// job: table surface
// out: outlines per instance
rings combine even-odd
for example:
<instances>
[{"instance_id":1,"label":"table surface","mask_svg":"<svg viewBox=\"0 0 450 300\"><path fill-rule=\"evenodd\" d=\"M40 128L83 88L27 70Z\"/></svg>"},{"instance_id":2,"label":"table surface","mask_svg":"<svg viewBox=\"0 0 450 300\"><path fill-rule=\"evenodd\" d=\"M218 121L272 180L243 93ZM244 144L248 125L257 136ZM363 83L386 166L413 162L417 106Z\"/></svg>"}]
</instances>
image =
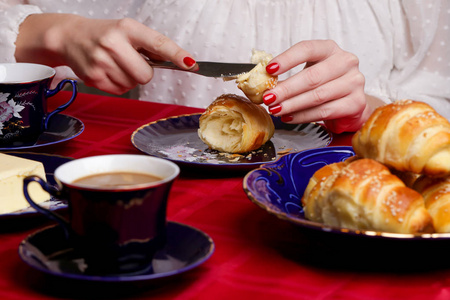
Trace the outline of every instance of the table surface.
<instances>
[{"instance_id":1,"label":"table surface","mask_svg":"<svg viewBox=\"0 0 450 300\"><path fill-rule=\"evenodd\" d=\"M445 268L405 271L364 268L365 260L352 261L352 255L344 257L348 262L334 266L317 263L321 258L307 259L312 255L300 250L308 248L307 237L296 226L266 213L249 200L243 190L243 174L219 174L189 171L183 171L174 184L169 198L168 219L196 227L211 236L215 243L215 252L204 264L172 280L135 287L126 287L116 290L112 287L88 286L49 277L23 263L17 251L20 242L30 234L50 223L43 218L33 222L1 224L0 263L0 299L116 298L141 299L371 299L450 299L450 271ZM85 130L81 135L69 141L27 151L55 154L77 158L95 155L119 153L130 153L143 154L131 144L130 137L135 129L150 122L172 116L201 112L201 109L112 97L83 94L79 94L77 101L63 113L79 118L85 125ZM70 95L66 92L62 92L48 100L50 108L57 107ZM334 135L333 145L350 145L351 134ZM388 254L405 256L409 253L397 253L395 248L379 249ZM410 261L425 260L429 258L417 256ZM328 254L333 255L334 249L328 249ZM360 249L349 249L345 251L363 251ZM337 239L336 248L341 247Z\"/></svg>"}]
</instances>

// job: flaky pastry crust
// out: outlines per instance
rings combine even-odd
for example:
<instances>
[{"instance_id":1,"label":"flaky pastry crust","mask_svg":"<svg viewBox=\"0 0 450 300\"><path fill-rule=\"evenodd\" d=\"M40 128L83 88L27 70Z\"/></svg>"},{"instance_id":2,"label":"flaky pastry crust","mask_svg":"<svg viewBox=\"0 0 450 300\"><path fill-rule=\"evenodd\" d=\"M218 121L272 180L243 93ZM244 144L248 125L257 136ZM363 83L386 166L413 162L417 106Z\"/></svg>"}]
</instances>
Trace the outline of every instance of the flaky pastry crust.
<instances>
[{"instance_id":1,"label":"flaky pastry crust","mask_svg":"<svg viewBox=\"0 0 450 300\"><path fill-rule=\"evenodd\" d=\"M245 153L257 149L270 140L274 133L274 124L268 112L262 107L250 101L244 97L233 94L224 94L217 98L206 110L200 117L198 133L200 139L212 149L230 153Z\"/></svg>"},{"instance_id":2,"label":"flaky pastry crust","mask_svg":"<svg viewBox=\"0 0 450 300\"><path fill-rule=\"evenodd\" d=\"M327 165L320 169L313 175L303 196L302 201L306 219L319 222L332 226L358 230L369 230L398 233L411 233L434 232L433 221L425 207L423 198L419 193L408 187L397 177L391 174L388 168L374 160L361 158L354 160Z\"/></svg>"}]
</instances>

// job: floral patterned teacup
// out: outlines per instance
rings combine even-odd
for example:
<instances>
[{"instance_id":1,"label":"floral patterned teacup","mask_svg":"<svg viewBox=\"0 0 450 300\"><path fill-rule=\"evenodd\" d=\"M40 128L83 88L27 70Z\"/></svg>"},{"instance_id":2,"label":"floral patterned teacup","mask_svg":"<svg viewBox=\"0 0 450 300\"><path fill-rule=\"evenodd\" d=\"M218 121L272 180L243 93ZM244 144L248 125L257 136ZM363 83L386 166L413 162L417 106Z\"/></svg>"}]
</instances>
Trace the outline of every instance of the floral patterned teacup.
<instances>
[{"instance_id":1,"label":"floral patterned teacup","mask_svg":"<svg viewBox=\"0 0 450 300\"><path fill-rule=\"evenodd\" d=\"M17 147L33 145L39 137L48 127L51 117L67 108L75 99L77 94L77 85L75 80L69 79L65 79L58 83L56 89L50 89L50 85L55 75L56 71L52 68L44 65L24 63L6 63L0 65L0 147ZM47 112L47 99L60 91L67 84L72 84L72 95L69 101L62 105L52 112Z\"/></svg>"}]
</instances>

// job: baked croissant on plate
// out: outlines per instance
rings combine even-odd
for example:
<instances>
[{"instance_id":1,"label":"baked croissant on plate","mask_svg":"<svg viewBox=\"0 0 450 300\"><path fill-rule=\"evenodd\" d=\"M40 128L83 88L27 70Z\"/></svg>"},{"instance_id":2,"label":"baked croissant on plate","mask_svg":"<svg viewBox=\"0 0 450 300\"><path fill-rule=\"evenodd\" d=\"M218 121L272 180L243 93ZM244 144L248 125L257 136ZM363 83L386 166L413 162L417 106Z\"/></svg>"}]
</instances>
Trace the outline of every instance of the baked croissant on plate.
<instances>
[{"instance_id":1,"label":"baked croissant on plate","mask_svg":"<svg viewBox=\"0 0 450 300\"><path fill-rule=\"evenodd\" d=\"M433 178L422 176L414 182L414 189L423 195L425 205L432 218L436 232L443 233L450 232L450 177L440 178Z\"/></svg>"},{"instance_id":2,"label":"baked croissant on plate","mask_svg":"<svg viewBox=\"0 0 450 300\"><path fill-rule=\"evenodd\" d=\"M251 62L257 65L249 72L239 75L236 80L237 85L251 101L257 104L263 104L263 93L267 90L272 88L276 86L278 80L278 76L272 76L266 72L266 67L269 62L273 57L265 52L261 51L253 50Z\"/></svg>"},{"instance_id":3,"label":"baked croissant on plate","mask_svg":"<svg viewBox=\"0 0 450 300\"><path fill-rule=\"evenodd\" d=\"M448 120L438 114L432 107L425 103L409 100L401 100L390 104L377 108L358 132L353 136L352 143L355 152L359 157L371 158L397 170L411 172L418 174L425 174L429 176L445 176L450 174L450 124Z\"/></svg>"},{"instance_id":4,"label":"baked croissant on plate","mask_svg":"<svg viewBox=\"0 0 450 300\"><path fill-rule=\"evenodd\" d=\"M328 165L317 171L309 182L302 199L305 216L309 220L323 223L332 226L357 230L369 230L398 233L417 233L434 231L432 219L425 207L423 198L419 193L405 186L402 181L390 173L388 168L374 160L362 158Z\"/></svg>"},{"instance_id":5,"label":"baked croissant on plate","mask_svg":"<svg viewBox=\"0 0 450 300\"><path fill-rule=\"evenodd\" d=\"M230 94L226 94L220 96L212 102L199 119L199 125L198 134L201 140L212 149L230 153L245 153L257 149L270 140L274 133L274 124L268 112L262 107L241 96Z\"/></svg>"}]
</instances>

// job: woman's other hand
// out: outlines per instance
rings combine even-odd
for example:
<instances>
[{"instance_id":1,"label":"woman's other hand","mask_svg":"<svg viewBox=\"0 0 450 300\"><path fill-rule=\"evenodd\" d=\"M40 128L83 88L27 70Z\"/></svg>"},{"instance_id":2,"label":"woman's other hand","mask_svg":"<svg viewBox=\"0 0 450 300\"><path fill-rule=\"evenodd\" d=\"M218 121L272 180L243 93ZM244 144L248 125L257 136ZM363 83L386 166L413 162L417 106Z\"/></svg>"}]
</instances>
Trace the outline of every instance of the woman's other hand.
<instances>
[{"instance_id":1,"label":"woman's other hand","mask_svg":"<svg viewBox=\"0 0 450 300\"><path fill-rule=\"evenodd\" d=\"M305 62L305 68L296 74L281 82L274 88L265 92L264 97L264 103L269 106L269 111L276 116L281 116L282 121L289 123L302 123L318 121L323 121L332 132L357 131L369 116L372 110L368 104L367 96L364 92L365 78L359 70L359 60L355 55L341 49L333 40L313 40L299 42L272 60L266 69L270 74L279 75Z\"/></svg>"}]
</instances>

